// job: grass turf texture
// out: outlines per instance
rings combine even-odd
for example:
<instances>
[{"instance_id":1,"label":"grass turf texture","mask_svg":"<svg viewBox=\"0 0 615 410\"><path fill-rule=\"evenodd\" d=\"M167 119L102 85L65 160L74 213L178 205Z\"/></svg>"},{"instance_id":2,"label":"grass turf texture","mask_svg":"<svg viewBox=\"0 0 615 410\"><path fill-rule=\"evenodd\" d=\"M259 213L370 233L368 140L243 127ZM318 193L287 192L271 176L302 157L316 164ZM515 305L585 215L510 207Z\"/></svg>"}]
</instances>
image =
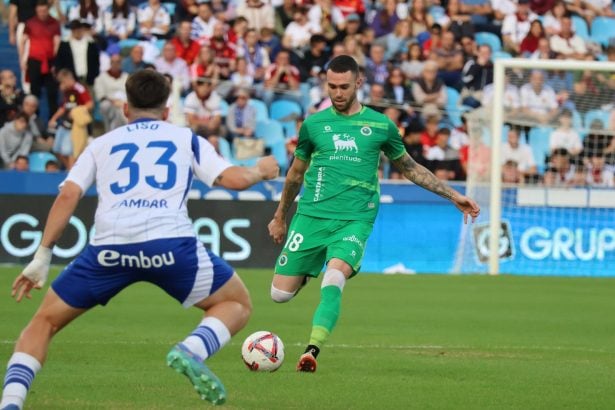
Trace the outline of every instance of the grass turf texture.
<instances>
[{"instance_id":1,"label":"grass turf texture","mask_svg":"<svg viewBox=\"0 0 615 410\"><path fill-rule=\"evenodd\" d=\"M270 271L244 270L239 271L251 292L255 309L250 324L207 364L222 379L228 391L227 409L427 409L431 408L512 409L614 409L615 401L615 279L460 276L396 276L360 275L350 281L345 289L341 319L327 346L322 350L316 375L296 373L295 364L309 336L311 316L318 300L318 281L311 282L290 304L277 305L269 300ZM150 284L138 284L118 295L107 307L94 309L61 332L51 345L49 360L35 380L25 409L193 409L209 406L200 400L186 379L164 366L168 349L192 330L201 318L197 309L184 310L161 291ZM43 292L36 292L33 299L17 304L9 298L9 289L17 268L0 268L0 364L3 368L12 351L14 341L37 307ZM239 358L242 339L255 330L271 330L279 334L286 346L286 361L276 373L250 373Z\"/></svg>"}]
</instances>

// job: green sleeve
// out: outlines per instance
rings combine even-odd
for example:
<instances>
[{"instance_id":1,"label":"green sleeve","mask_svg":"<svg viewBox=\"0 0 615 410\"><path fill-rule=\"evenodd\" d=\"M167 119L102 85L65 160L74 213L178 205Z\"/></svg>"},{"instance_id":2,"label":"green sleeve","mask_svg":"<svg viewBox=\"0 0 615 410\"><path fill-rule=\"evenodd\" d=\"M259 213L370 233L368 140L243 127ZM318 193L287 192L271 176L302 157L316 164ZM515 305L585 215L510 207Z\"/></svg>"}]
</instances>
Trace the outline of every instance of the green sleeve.
<instances>
[{"instance_id":1,"label":"green sleeve","mask_svg":"<svg viewBox=\"0 0 615 410\"><path fill-rule=\"evenodd\" d=\"M403 144L402 138L396 125L388 118L388 128L387 133L388 137L382 147L382 150L387 157L391 160L395 160L403 156L406 151L405 147Z\"/></svg>"},{"instance_id":2,"label":"green sleeve","mask_svg":"<svg viewBox=\"0 0 615 410\"><path fill-rule=\"evenodd\" d=\"M305 121L301 126L299 133L298 143L295 151L294 156L304 161L309 161L311 157L313 150L313 144L311 140L309 134Z\"/></svg>"}]
</instances>

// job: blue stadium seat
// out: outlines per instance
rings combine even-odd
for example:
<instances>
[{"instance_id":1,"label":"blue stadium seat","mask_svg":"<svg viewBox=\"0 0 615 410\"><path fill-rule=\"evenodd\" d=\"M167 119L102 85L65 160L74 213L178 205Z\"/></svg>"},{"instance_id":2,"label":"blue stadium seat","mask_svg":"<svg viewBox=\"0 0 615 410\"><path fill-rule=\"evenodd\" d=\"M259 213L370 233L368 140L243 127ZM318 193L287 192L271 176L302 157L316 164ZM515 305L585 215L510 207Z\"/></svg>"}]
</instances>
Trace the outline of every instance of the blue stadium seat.
<instances>
[{"instance_id":1,"label":"blue stadium seat","mask_svg":"<svg viewBox=\"0 0 615 410\"><path fill-rule=\"evenodd\" d=\"M304 110L302 111L307 113L310 107L311 103L310 93L311 85L307 83L303 82L301 84L300 82L301 101L301 105L303 109Z\"/></svg>"},{"instance_id":2,"label":"blue stadium seat","mask_svg":"<svg viewBox=\"0 0 615 410\"><path fill-rule=\"evenodd\" d=\"M286 138L293 137L296 133L296 119L302 116L302 107L296 102L288 100L275 100L270 107L270 115L271 119L279 121L282 124Z\"/></svg>"},{"instance_id":3,"label":"blue stadium seat","mask_svg":"<svg viewBox=\"0 0 615 410\"><path fill-rule=\"evenodd\" d=\"M130 38L125 39L121 40L120 40L118 44L119 44L121 50L127 49L131 49L139 43L139 40Z\"/></svg>"},{"instance_id":4,"label":"blue stadium seat","mask_svg":"<svg viewBox=\"0 0 615 410\"><path fill-rule=\"evenodd\" d=\"M34 152L29 154L29 166L31 172L45 172L45 166L48 161L53 161L58 162L57 158L52 154L48 152Z\"/></svg>"},{"instance_id":5,"label":"blue stadium seat","mask_svg":"<svg viewBox=\"0 0 615 410\"><path fill-rule=\"evenodd\" d=\"M610 118L610 112L598 109L594 109L596 110L591 110L586 113L584 119L584 123L585 131L589 131L592 122L596 120L601 122L604 129L606 129L608 126Z\"/></svg>"},{"instance_id":6,"label":"blue stadium seat","mask_svg":"<svg viewBox=\"0 0 615 410\"><path fill-rule=\"evenodd\" d=\"M278 161L282 174L288 165L288 161L286 153L285 139L283 127L278 121L269 119L265 121L257 121L255 132L256 137L265 139L265 145L271 149L271 153L275 158Z\"/></svg>"},{"instance_id":7,"label":"blue stadium seat","mask_svg":"<svg viewBox=\"0 0 615 410\"><path fill-rule=\"evenodd\" d=\"M232 163L234 162L234 159L231 147L229 143L226 139L222 138L218 138L218 145L219 151L222 157L228 161Z\"/></svg>"},{"instance_id":8,"label":"blue stadium seat","mask_svg":"<svg viewBox=\"0 0 615 410\"><path fill-rule=\"evenodd\" d=\"M491 48L493 52L500 51L502 47L501 41L499 37L493 33L487 32L476 32L475 35L475 40L477 45L488 44Z\"/></svg>"},{"instance_id":9,"label":"blue stadium seat","mask_svg":"<svg viewBox=\"0 0 615 410\"><path fill-rule=\"evenodd\" d=\"M596 42L604 46L608 45L610 39L615 37L615 19L613 18L598 16L593 19L591 26L591 39Z\"/></svg>"},{"instance_id":10,"label":"blue stadium seat","mask_svg":"<svg viewBox=\"0 0 615 410\"><path fill-rule=\"evenodd\" d=\"M447 93L447 102L445 106L445 110L449 120L454 127L462 126L461 117L462 113L470 109L469 107L460 105L460 96L459 92L455 89L451 87L447 87L446 91Z\"/></svg>"},{"instance_id":11,"label":"blue stadium seat","mask_svg":"<svg viewBox=\"0 0 615 410\"><path fill-rule=\"evenodd\" d=\"M550 127L533 127L529 133L529 143L533 153L539 172L543 174L545 167L545 159L549 156L550 150L549 148L550 136L554 129Z\"/></svg>"},{"instance_id":12,"label":"blue stadium seat","mask_svg":"<svg viewBox=\"0 0 615 410\"><path fill-rule=\"evenodd\" d=\"M249 100L249 104L255 108L257 113L257 121L265 121L269 119L269 113L267 105L261 100L253 98Z\"/></svg>"},{"instance_id":13,"label":"blue stadium seat","mask_svg":"<svg viewBox=\"0 0 615 410\"><path fill-rule=\"evenodd\" d=\"M173 20L174 14L175 16L176 3L174 2L163 2L162 4L170 15Z\"/></svg>"},{"instance_id":14,"label":"blue stadium seat","mask_svg":"<svg viewBox=\"0 0 615 410\"><path fill-rule=\"evenodd\" d=\"M572 19L573 30L577 35L585 40L589 40L590 38L589 31L587 23L585 19L577 15L572 15L571 19Z\"/></svg>"},{"instance_id":15,"label":"blue stadium seat","mask_svg":"<svg viewBox=\"0 0 615 410\"><path fill-rule=\"evenodd\" d=\"M222 117L226 117L228 114L229 109L229 105L227 101L223 99L221 99L220 102L220 112Z\"/></svg>"}]
</instances>

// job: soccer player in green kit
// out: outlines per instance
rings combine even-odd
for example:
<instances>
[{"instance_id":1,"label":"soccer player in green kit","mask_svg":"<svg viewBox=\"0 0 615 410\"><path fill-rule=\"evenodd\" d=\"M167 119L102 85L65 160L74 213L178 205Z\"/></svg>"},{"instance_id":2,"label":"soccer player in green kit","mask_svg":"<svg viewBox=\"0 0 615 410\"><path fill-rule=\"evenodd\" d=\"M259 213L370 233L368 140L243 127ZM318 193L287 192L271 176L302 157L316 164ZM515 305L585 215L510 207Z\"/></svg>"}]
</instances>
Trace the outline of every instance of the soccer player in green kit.
<instances>
[{"instance_id":1,"label":"soccer player in green kit","mask_svg":"<svg viewBox=\"0 0 615 410\"><path fill-rule=\"evenodd\" d=\"M318 277L325 263L326 267L322 280L320 302L313 317L313 324L309 343L297 366L297 371L314 372L317 365L316 358L335 325L340 313L342 292L346 281L359 271L367 240L372 230L379 206L380 187L377 174L381 150L408 180L449 200L463 213L466 223L469 215L473 222L480 212L479 206L471 199L455 191L410 157L406 151L397 127L385 116L360 104L357 98L357 91L362 82L357 64L351 56L341 55L330 61L325 75L332 107L309 116L301 127L294 160L287 175L280 203L268 228L275 243L282 243L287 233L287 213L304 183L304 193L299 202L297 212L288 228L288 237L277 261L271 287L271 297L276 302L288 302L311 277Z\"/></svg>"}]
</instances>

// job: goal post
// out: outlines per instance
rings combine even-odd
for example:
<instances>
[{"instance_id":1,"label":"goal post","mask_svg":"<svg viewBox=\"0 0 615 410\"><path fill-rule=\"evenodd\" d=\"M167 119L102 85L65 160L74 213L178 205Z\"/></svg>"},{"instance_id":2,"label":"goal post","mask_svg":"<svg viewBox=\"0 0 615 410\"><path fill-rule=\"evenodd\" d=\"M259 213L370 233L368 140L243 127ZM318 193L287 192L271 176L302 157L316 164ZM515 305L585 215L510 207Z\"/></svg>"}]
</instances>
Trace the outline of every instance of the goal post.
<instances>
[{"instance_id":1,"label":"goal post","mask_svg":"<svg viewBox=\"0 0 615 410\"><path fill-rule=\"evenodd\" d=\"M558 117L554 116L547 124L521 115L512 119L505 105L507 81L513 72L527 84L531 73L536 70L548 73L560 72L562 77L570 76L582 77L582 73L603 74L611 83L601 85L607 95L613 96L595 111L588 108L592 102L578 98L574 101L582 114L574 110L573 126L585 139L590 131L590 115L596 111L606 123L603 129L595 131L609 137L614 134L606 117L615 116L615 62L525 59L499 59L494 62L493 103L488 107L466 113L471 151L488 144L490 153L488 176L468 170L467 193L476 198L484 211L481 221L485 228L463 227L453 271L458 273L475 272L496 275L502 271L502 264L514 259L516 251L527 254L518 256L517 262L524 258L529 272L514 273L545 274L590 275L595 267L610 260L615 260L615 188L606 186L575 186L571 184L550 187L543 180L550 168L549 164L539 164L542 169L538 180L531 183L507 185L502 180L502 146L506 138L506 124L528 130L557 128ZM549 237L551 256L540 259L543 253L529 249L537 243L545 243ZM550 137L547 132L541 141L533 141L526 135L519 139L527 139L528 144L538 143L548 147ZM587 158L578 153L578 169L586 169ZM569 90L570 99L578 97L576 88ZM538 232L533 239L527 231ZM517 249L506 249L514 245L507 242L515 242ZM529 266L533 260L537 265ZM536 158L537 163L544 158ZM597 273L602 276L609 273ZM558 113L562 111L561 104Z\"/></svg>"}]
</instances>

